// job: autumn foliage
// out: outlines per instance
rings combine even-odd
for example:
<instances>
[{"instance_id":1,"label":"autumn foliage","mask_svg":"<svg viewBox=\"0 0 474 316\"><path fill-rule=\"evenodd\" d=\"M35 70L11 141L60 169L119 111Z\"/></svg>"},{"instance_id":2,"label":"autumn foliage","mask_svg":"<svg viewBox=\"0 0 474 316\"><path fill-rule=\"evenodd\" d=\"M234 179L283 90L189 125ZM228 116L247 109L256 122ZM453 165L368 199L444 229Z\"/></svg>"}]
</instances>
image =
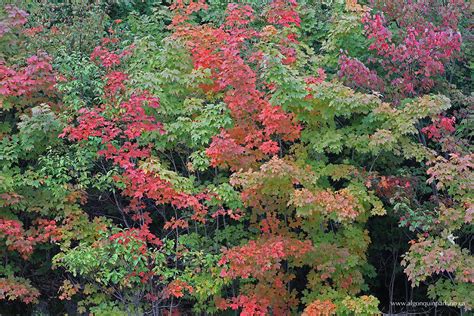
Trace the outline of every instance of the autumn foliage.
<instances>
[{"instance_id":1,"label":"autumn foliage","mask_svg":"<svg viewBox=\"0 0 474 316\"><path fill-rule=\"evenodd\" d=\"M410 300L456 302L440 307L443 314L473 310L474 265L471 246L473 217L472 90L469 74L471 69L467 1L347 1L329 6L316 1L277 0L224 3L200 0L178 0L168 4L141 2L97 4L89 3L34 4L26 1L2 7L0 14L0 222L0 313L120 315L221 315L229 313L244 315L378 315L382 313L424 313L427 306L393 305Z\"/></svg>"}]
</instances>

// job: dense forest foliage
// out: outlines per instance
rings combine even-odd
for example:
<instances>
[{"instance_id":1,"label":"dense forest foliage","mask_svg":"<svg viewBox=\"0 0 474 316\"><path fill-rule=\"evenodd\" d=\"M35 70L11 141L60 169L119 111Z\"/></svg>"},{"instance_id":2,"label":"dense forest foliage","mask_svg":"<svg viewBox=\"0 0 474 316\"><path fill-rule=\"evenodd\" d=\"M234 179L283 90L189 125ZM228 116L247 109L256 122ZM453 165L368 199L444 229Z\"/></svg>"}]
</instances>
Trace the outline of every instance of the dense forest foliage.
<instances>
[{"instance_id":1,"label":"dense forest foliage","mask_svg":"<svg viewBox=\"0 0 474 316\"><path fill-rule=\"evenodd\" d=\"M473 28L470 2L462 0L252 0L231 2L222 0L135 0L1 1L0 15L0 315L370 315L406 313L410 315L469 315L474 309L473 219L474 215L473 136Z\"/></svg>"}]
</instances>

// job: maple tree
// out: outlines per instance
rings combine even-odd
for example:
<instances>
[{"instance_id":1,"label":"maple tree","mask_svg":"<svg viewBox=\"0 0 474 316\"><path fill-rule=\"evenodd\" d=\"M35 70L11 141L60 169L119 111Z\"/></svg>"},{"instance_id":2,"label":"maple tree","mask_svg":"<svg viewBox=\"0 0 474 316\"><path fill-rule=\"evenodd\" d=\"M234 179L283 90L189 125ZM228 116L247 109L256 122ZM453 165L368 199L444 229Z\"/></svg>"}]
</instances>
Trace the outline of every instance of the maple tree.
<instances>
[{"instance_id":1,"label":"maple tree","mask_svg":"<svg viewBox=\"0 0 474 316\"><path fill-rule=\"evenodd\" d=\"M225 2L197 0L175 0L171 4L150 1L107 4L66 3L37 5L26 1L2 8L0 26L0 215L0 309L8 313L122 315L238 314L243 315L377 315L383 312L426 313L426 306L395 306L392 302L410 300L455 302L461 304L440 307L439 313L467 312L474 308L471 295L474 281L470 243L474 211L472 189L472 98L467 76L469 52L466 2L461 0L371 1L363 4L353 0L334 2L331 6L311 0Z\"/></svg>"},{"instance_id":2,"label":"maple tree","mask_svg":"<svg viewBox=\"0 0 474 316\"><path fill-rule=\"evenodd\" d=\"M380 9L377 13L360 11L366 35L370 42L368 49L374 52L376 56L368 58L368 62L379 65L383 71L378 75L375 71L367 69L360 61L343 55L340 61L341 65L340 76L351 81L354 87L366 88L382 92L390 87L386 93L396 100L402 98L416 96L430 91L433 87L435 82L433 78L444 73L446 64L455 58L461 47L461 35L458 29L458 22L466 5L464 1L452 1L445 6L440 5L435 1L421 1L406 3L402 1L391 3L386 3L379 1L374 1L374 7Z\"/></svg>"}]
</instances>

